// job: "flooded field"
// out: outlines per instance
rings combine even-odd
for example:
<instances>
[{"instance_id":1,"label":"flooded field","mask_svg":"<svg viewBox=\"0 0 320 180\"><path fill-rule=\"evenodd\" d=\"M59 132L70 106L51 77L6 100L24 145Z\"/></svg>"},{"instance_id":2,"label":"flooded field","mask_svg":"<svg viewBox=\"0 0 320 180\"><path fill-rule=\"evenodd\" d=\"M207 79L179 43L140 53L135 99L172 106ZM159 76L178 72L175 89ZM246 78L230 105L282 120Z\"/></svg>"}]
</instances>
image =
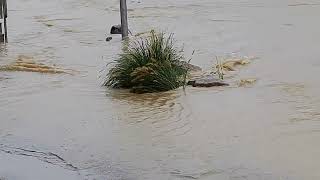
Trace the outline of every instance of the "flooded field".
<instances>
[{"instance_id":1,"label":"flooded field","mask_svg":"<svg viewBox=\"0 0 320 180\"><path fill-rule=\"evenodd\" d=\"M183 46L187 57L195 50L192 63L209 70L215 62L215 57L236 57L253 56L258 57L250 65L241 69L235 78L258 78L257 83L249 87L227 87L202 89L188 87L185 92L181 89L163 93L136 95L125 91L111 90L101 86L106 65L115 58L122 48L121 37L115 34L112 41L106 42L110 27L120 21L117 0L10 0L8 20L9 44L0 46L0 65L12 64L20 55L32 57L36 62L73 70L73 74L44 74L32 72L0 72L0 179L11 180L58 179L117 180L180 180L189 179L212 180L320 180L320 150L320 79L320 40L319 31L320 2L316 0L174 0L128 0L130 30L134 34L154 29L174 33L178 43Z\"/></svg>"}]
</instances>

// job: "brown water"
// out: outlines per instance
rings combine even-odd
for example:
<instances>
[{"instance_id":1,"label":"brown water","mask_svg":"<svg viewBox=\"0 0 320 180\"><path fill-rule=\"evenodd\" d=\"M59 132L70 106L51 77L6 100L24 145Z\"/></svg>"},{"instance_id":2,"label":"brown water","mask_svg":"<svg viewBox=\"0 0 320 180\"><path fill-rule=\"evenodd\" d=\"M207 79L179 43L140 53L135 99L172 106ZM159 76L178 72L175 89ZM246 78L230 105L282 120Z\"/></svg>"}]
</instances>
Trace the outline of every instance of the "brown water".
<instances>
[{"instance_id":1,"label":"brown water","mask_svg":"<svg viewBox=\"0 0 320 180\"><path fill-rule=\"evenodd\" d=\"M119 23L118 0L10 0L9 5L9 44L0 49L0 65L12 63L18 55L33 56L37 61L79 71L74 75L48 75L35 73L13 72L0 72L0 176L9 179L51 179L42 177L49 174L53 179L164 180L186 179L221 180L320 180L320 142L320 82L319 78L320 70L319 31L320 3L316 0L206 0L199 1L185 0L168 1L144 0L128 0L130 29L134 33L155 29L174 32L177 41L184 46L186 57L196 50L192 63L208 69L215 63L214 56L229 57L255 56L259 58L238 73L236 78L259 78L256 85L246 88L216 88L202 89L190 88L157 94L134 95L123 91L113 91L101 86L103 71L107 63L113 60L122 48L120 36L114 36L111 42L104 41L110 27Z\"/></svg>"}]
</instances>

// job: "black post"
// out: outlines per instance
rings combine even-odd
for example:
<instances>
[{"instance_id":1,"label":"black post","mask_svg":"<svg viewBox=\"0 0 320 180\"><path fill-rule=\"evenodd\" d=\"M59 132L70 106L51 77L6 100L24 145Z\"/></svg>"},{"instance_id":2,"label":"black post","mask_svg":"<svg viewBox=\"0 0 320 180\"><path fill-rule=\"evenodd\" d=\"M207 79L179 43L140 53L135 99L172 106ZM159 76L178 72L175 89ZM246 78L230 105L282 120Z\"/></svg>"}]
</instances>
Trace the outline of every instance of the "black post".
<instances>
[{"instance_id":1,"label":"black post","mask_svg":"<svg viewBox=\"0 0 320 180\"><path fill-rule=\"evenodd\" d=\"M0 0L0 42L4 42L4 36L3 27L2 29L3 25L4 21L3 20L4 18L3 13L4 15L3 10L4 12L3 5L4 4L3 0Z\"/></svg>"},{"instance_id":2,"label":"black post","mask_svg":"<svg viewBox=\"0 0 320 180\"><path fill-rule=\"evenodd\" d=\"M6 21L7 15L7 0L0 0L0 21L1 19L0 24L0 42L8 42L7 37L7 25Z\"/></svg>"},{"instance_id":3,"label":"black post","mask_svg":"<svg viewBox=\"0 0 320 180\"><path fill-rule=\"evenodd\" d=\"M7 20L7 0L4 0L4 4L3 8L4 12L4 30L5 38L5 42L8 43L8 36L7 23L6 18Z\"/></svg>"},{"instance_id":4,"label":"black post","mask_svg":"<svg viewBox=\"0 0 320 180\"><path fill-rule=\"evenodd\" d=\"M127 7L126 0L120 0L120 8L121 22L122 38L123 39L127 38L128 36L128 28L127 13Z\"/></svg>"}]
</instances>

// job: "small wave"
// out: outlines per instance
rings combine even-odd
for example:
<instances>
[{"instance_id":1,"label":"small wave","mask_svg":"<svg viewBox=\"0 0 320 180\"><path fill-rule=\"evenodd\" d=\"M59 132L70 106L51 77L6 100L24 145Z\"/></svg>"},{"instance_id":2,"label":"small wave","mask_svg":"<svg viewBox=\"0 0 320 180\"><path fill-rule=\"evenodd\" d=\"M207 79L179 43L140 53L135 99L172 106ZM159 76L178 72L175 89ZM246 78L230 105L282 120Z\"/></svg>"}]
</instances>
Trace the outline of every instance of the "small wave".
<instances>
[{"instance_id":1,"label":"small wave","mask_svg":"<svg viewBox=\"0 0 320 180\"><path fill-rule=\"evenodd\" d=\"M292 7L303 6L316 6L320 4L312 3L298 3L296 4L290 4L287 6L291 7L290 6Z\"/></svg>"}]
</instances>

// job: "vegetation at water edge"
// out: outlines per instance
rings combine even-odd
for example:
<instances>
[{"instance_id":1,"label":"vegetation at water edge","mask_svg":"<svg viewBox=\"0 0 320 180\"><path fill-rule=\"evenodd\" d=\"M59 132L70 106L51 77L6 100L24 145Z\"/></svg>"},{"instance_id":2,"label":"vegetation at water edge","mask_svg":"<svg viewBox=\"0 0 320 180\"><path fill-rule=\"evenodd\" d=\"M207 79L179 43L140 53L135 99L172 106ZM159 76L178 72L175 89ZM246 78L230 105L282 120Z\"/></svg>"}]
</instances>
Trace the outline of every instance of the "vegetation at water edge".
<instances>
[{"instance_id":1,"label":"vegetation at water edge","mask_svg":"<svg viewBox=\"0 0 320 180\"><path fill-rule=\"evenodd\" d=\"M150 36L136 40L130 43L128 48L122 52L116 60L111 64L113 65L107 75L105 83L106 86L116 88L122 88L131 89L132 92L139 93L159 92L164 91L172 90L184 85L187 72L188 74L188 69L182 65L184 58L180 51L174 46L174 40L172 35L166 36L165 33L157 33L151 30Z\"/></svg>"}]
</instances>

